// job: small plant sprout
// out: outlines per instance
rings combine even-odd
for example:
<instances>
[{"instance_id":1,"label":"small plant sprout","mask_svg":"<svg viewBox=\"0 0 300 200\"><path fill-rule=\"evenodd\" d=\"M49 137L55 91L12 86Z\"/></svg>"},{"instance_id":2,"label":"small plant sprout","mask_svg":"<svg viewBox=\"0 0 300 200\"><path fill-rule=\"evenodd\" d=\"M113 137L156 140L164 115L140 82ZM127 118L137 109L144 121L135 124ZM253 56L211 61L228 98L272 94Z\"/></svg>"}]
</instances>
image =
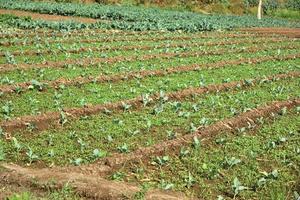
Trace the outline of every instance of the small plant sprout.
<instances>
[{"instance_id":1,"label":"small plant sprout","mask_svg":"<svg viewBox=\"0 0 300 200\"><path fill-rule=\"evenodd\" d=\"M294 199L296 200L300 200L300 194L296 191L294 191Z\"/></svg>"},{"instance_id":2,"label":"small plant sprout","mask_svg":"<svg viewBox=\"0 0 300 200\"><path fill-rule=\"evenodd\" d=\"M161 90L160 89L159 96L159 101L162 103L166 102L167 100L168 102L168 96L166 96L165 92Z\"/></svg>"},{"instance_id":3,"label":"small plant sprout","mask_svg":"<svg viewBox=\"0 0 300 200\"><path fill-rule=\"evenodd\" d=\"M47 142L48 146L53 146L54 142L53 144L53 136L52 135L48 135Z\"/></svg>"},{"instance_id":4,"label":"small plant sprout","mask_svg":"<svg viewBox=\"0 0 300 200\"><path fill-rule=\"evenodd\" d=\"M198 149L200 148L201 144L200 139L199 141L198 137L194 136L196 137L193 137L193 145L192 143L193 148Z\"/></svg>"},{"instance_id":5,"label":"small plant sprout","mask_svg":"<svg viewBox=\"0 0 300 200\"><path fill-rule=\"evenodd\" d=\"M181 109L182 105L180 102L172 102L170 103L175 111L176 112L177 112Z\"/></svg>"},{"instance_id":6,"label":"small plant sprout","mask_svg":"<svg viewBox=\"0 0 300 200\"><path fill-rule=\"evenodd\" d=\"M152 97L151 99L149 94L142 94L142 99L143 105L144 107L148 105L152 100Z\"/></svg>"},{"instance_id":7,"label":"small plant sprout","mask_svg":"<svg viewBox=\"0 0 300 200\"><path fill-rule=\"evenodd\" d=\"M2 112L4 116L5 119L10 119L12 111L13 111L13 106L11 101L7 101L9 102L6 102L4 106L2 106Z\"/></svg>"},{"instance_id":8,"label":"small plant sprout","mask_svg":"<svg viewBox=\"0 0 300 200\"><path fill-rule=\"evenodd\" d=\"M180 111L178 114L179 117L188 118L190 117L191 113L189 112L184 112Z\"/></svg>"},{"instance_id":9,"label":"small plant sprout","mask_svg":"<svg viewBox=\"0 0 300 200\"><path fill-rule=\"evenodd\" d=\"M60 123L63 127L68 121L67 116L65 112L61 109L60 110L60 114L59 125Z\"/></svg>"},{"instance_id":10,"label":"small plant sprout","mask_svg":"<svg viewBox=\"0 0 300 200\"><path fill-rule=\"evenodd\" d=\"M153 165L157 165L161 166L166 165L169 161L169 159L170 161L169 156L165 156L161 157L157 156L151 164Z\"/></svg>"},{"instance_id":11,"label":"small plant sprout","mask_svg":"<svg viewBox=\"0 0 300 200\"><path fill-rule=\"evenodd\" d=\"M79 102L80 106L85 107L87 104L86 100L83 98L79 100Z\"/></svg>"},{"instance_id":12,"label":"small plant sprout","mask_svg":"<svg viewBox=\"0 0 300 200\"><path fill-rule=\"evenodd\" d=\"M124 111L128 111L131 107L131 105L127 104L123 102L122 101L122 106Z\"/></svg>"},{"instance_id":13,"label":"small plant sprout","mask_svg":"<svg viewBox=\"0 0 300 200\"><path fill-rule=\"evenodd\" d=\"M223 164L225 168L231 168L236 165L242 162L241 160L234 157L231 157L229 160L226 156L225 159L225 160Z\"/></svg>"},{"instance_id":14,"label":"small plant sprout","mask_svg":"<svg viewBox=\"0 0 300 200\"><path fill-rule=\"evenodd\" d=\"M149 132L152 126L152 124L151 120L147 119L146 120L146 124L145 125L147 132Z\"/></svg>"},{"instance_id":15,"label":"small plant sprout","mask_svg":"<svg viewBox=\"0 0 300 200\"><path fill-rule=\"evenodd\" d=\"M193 112L198 112L199 110L199 106L197 104L193 104L192 106Z\"/></svg>"},{"instance_id":16,"label":"small plant sprout","mask_svg":"<svg viewBox=\"0 0 300 200\"><path fill-rule=\"evenodd\" d=\"M44 90L45 86L46 85L36 80L32 80L31 83L30 87L29 85L28 88L29 89L35 89L39 91L40 91Z\"/></svg>"},{"instance_id":17,"label":"small plant sprout","mask_svg":"<svg viewBox=\"0 0 300 200\"><path fill-rule=\"evenodd\" d=\"M204 76L201 74L199 82L199 86L202 87L204 87L206 85L205 82Z\"/></svg>"},{"instance_id":18,"label":"small plant sprout","mask_svg":"<svg viewBox=\"0 0 300 200\"><path fill-rule=\"evenodd\" d=\"M112 180L120 181L124 179L123 178L125 177L125 174L121 172L115 172L111 177Z\"/></svg>"},{"instance_id":19,"label":"small plant sprout","mask_svg":"<svg viewBox=\"0 0 300 200\"><path fill-rule=\"evenodd\" d=\"M240 181L239 181L237 177L235 177L233 183L232 188L234 192L234 198L242 191L248 189L249 189L249 188L242 185Z\"/></svg>"},{"instance_id":20,"label":"small plant sprout","mask_svg":"<svg viewBox=\"0 0 300 200\"><path fill-rule=\"evenodd\" d=\"M102 158L106 156L106 152L98 149L94 149L93 152L93 156L95 159Z\"/></svg>"},{"instance_id":21,"label":"small plant sprout","mask_svg":"<svg viewBox=\"0 0 300 200\"><path fill-rule=\"evenodd\" d=\"M281 115L285 115L287 112L287 107L283 107L285 108L282 108L279 114Z\"/></svg>"},{"instance_id":22,"label":"small plant sprout","mask_svg":"<svg viewBox=\"0 0 300 200\"><path fill-rule=\"evenodd\" d=\"M191 123L189 128L189 132L192 133L196 132L197 131L197 127L192 123Z\"/></svg>"},{"instance_id":23,"label":"small plant sprout","mask_svg":"<svg viewBox=\"0 0 300 200\"><path fill-rule=\"evenodd\" d=\"M185 183L187 188L189 188L193 186L196 182L194 178L190 172L188 172L188 174L185 178Z\"/></svg>"},{"instance_id":24,"label":"small plant sprout","mask_svg":"<svg viewBox=\"0 0 300 200\"><path fill-rule=\"evenodd\" d=\"M103 113L107 114L105 115L109 115L113 112L111 111L106 108L105 107Z\"/></svg>"},{"instance_id":25,"label":"small plant sprout","mask_svg":"<svg viewBox=\"0 0 300 200\"><path fill-rule=\"evenodd\" d=\"M176 138L176 133L175 132L171 130L172 131L167 131L167 137L170 141L171 140Z\"/></svg>"},{"instance_id":26,"label":"small plant sprout","mask_svg":"<svg viewBox=\"0 0 300 200\"><path fill-rule=\"evenodd\" d=\"M182 158L185 157L189 154L189 150L183 147L180 149L180 156L178 157Z\"/></svg>"},{"instance_id":27,"label":"small plant sprout","mask_svg":"<svg viewBox=\"0 0 300 200\"><path fill-rule=\"evenodd\" d=\"M82 151L83 153L83 151L86 146L86 144L80 137L77 141L80 146L81 153Z\"/></svg>"},{"instance_id":28,"label":"small plant sprout","mask_svg":"<svg viewBox=\"0 0 300 200\"><path fill-rule=\"evenodd\" d=\"M107 135L106 139L108 143L111 143L113 141L113 137L111 135Z\"/></svg>"},{"instance_id":29,"label":"small plant sprout","mask_svg":"<svg viewBox=\"0 0 300 200\"><path fill-rule=\"evenodd\" d=\"M33 162L38 159L38 156L37 155L33 153L32 149L29 147L28 146L28 151L26 153L27 156L29 161L29 165L33 163L31 162Z\"/></svg>"},{"instance_id":30,"label":"small plant sprout","mask_svg":"<svg viewBox=\"0 0 300 200\"><path fill-rule=\"evenodd\" d=\"M118 151L121 153L128 153L129 151L128 145L126 143L122 144L122 145L117 147Z\"/></svg>"},{"instance_id":31,"label":"small plant sprout","mask_svg":"<svg viewBox=\"0 0 300 200\"><path fill-rule=\"evenodd\" d=\"M223 196L219 195L217 196L217 200L225 200L225 198Z\"/></svg>"},{"instance_id":32,"label":"small plant sprout","mask_svg":"<svg viewBox=\"0 0 300 200\"><path fill-rule=\"evenodd\" d=\"M22 148L22 146L15 137L12 137L13 144L14 148L17 150L18 153Z\"/></svg>"},{"instance_id":33,"label":"small plant sprout","mask_svg":"<svg viewBox=\"0 0 300 200\"><path fill-rule=\"evenodd\" d=\"M6 51L5 55L6 61L6 63L14 65L18 64L17 63L14 57L15 56L10 53L11 52Z\"/></svg>"},{"instance_id":34,"label":"small plant sprout","mask_svg":"<svg viewBox=\"0 0 300 200\"><path fill-rule=\"evenodd\" d=\"M155 115L157 115L163 112L164 108L164 104L160 103L157 105L156 105L152 113Z\"/></svg>"},{"instance_id":35,"label":"small plant sprout","mask_svg":"<svg viewBox=\"0 0 300 200\"><path fill-rule=\"evenodd\" d=\"M82 158L77 158L73 161L72 162L73 164L77 166L82 165L80 164L84 161L83 160Z\"/></svg>"},{"instance_id":36,"label":"small plant sprout","mask_svg":"<svg viewBox=\"0 0 300 200\"><path fill-rule=\"evenodd\" d=\"M170 190L174 188L174 184L170 183L168 183L164 180L161 180L160 185L160 187L164 190Z\"/></svg>"},{"instance_id":37,"label":"small plant sprout","mask_svg":"<svg viewBox=\"0 0 300 200\"><path fill-rule=\"evenodd\" d=\"M49 153L48 151L48 156L50 157L54 157L55 154L53 149L50 149Z\"/></svg>"}]
</instances>

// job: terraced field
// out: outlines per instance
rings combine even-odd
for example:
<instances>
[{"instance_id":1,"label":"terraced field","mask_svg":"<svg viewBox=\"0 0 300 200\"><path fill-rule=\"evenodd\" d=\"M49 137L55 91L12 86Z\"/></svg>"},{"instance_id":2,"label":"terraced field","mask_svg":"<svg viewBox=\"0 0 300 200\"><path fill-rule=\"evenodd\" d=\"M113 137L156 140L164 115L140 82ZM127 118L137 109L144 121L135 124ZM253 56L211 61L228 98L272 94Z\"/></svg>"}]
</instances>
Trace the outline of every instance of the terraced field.
<instances>
[{"instance_id":1,"label":"terraced field","mask_svg":"<svg viewBox=\"0 0 300 200\"><path fill-rule=\"evenodd\" d=\"M203 32L193 33L157 31L141 32L105 30L78 30L73 32L8 30L0 32L0 161L2 166L0 172L0 199L17 192L31 199L45 197L52 199L225 199L292 199L299 193L300 161L299 109L300 105L300 40L280 35L260 34L253 32Z\"/></svg>"}]
</instances>

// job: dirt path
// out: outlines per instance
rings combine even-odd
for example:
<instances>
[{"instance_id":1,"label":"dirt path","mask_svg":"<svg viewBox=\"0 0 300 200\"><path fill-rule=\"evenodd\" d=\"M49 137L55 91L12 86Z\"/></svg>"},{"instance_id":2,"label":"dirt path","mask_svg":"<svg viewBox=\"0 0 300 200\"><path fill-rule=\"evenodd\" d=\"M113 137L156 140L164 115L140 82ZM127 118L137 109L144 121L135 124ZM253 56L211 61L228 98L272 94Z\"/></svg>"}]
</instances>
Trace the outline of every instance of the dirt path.
<instances>
[{"instance_id":1,"label":"dirt path","mask_svg":"<svg viewBox=\"0 0 300 200\"><path fill-rule=\"evenodd\" d=\"M85 198L92 199L107 200L130 199L134 199L135 196L141 192L141 188L137 187L137 186L122 182L117 182L106 180L100 177L74 172L63 172L59 170L52 170L47 168L41 169L36 169L24 168L16 165L10 164L4 164L3 166L6 170L0 176L0 182L4 183L7 185L20 185L25 186L29 188L38 188L43 191L47 188L54 189L58 189L62 187L67 184L72 186L80 196ZM185 200L189 199L180 193L174 192L169 192L157 190L149 190L144 192L144 196L146 200L154 200L158 199L163 200Z\"/></svg>"},{"instance_id":2,"label":"dirt path","mask_svg":"<svg viewBox=\"0 0 300 200\"><path fill-rule=\"evenodd\" d=\"M279 28L271 27L269 28L243 28L238 30L243 31L254 33L267 34L275 34L282 35L294 38L300 38L300 28Z\"/></svg>"},{"instance_id":3,"label":"dirt path","mask_svg":"<svg viewBox=\"0 0 300 200\"><path fill-rule=\"evenodd\" d=\"M11 14L20 17L25 17L29 16L33 19L37 20L56 21L66 21L70 20L84 23L94 23L98 21L97 19L81 17L65 16L56 15L42 14L25 11L17 10L12 10L0 9L0 14Z\"/></svg>"}]
</instances>

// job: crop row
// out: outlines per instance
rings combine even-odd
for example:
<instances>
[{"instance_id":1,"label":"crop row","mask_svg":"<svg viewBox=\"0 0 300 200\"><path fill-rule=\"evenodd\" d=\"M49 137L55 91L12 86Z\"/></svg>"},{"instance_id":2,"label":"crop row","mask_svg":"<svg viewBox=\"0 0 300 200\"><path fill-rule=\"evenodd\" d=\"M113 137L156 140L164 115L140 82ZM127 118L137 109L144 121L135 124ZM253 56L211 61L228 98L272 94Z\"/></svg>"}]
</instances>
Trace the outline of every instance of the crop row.
<instances>
[{"instance_id":1,"label":"crop row","mask_svg":"<svg viewBox=\"0 0 300 200\"><path fill-rule=\"evenodd\" d=\"M224 58L234 60L243 58L246 54L242 53L240 54L232 54L216 55L196 57L189 57L184 59L176 57L172 58L172 62L170 64L170 60L164 59L156 59L145 61L136 61L127 63L101 64L96 65L92 67L83 68L79 66L74 65L66 68L56 68L32 69L24 71L12 71L2 74L1 82L0 83L6 85L13 85L18 83L27 82L31 82L32 80L36 80L39 82L49 81L53 81L61 79L68 82L68 79L78 79L79 76L92 79L98 77L96 76L112 75L120 73L126 73L137 72L145 70L161 70L173 67L187 66L192 65L198 64L200 66L205 66L210 63L216 63L221 62ZM289 50L287 51L261 52L259 51L252 55L247 55L253 58L265 55L268 58L277 54L279 55L285 55L289 52L291 55L294 51Z\"/></svg>"},{"instance_id":2,"label":"crop row","mask_svg":"<svg viewBox=\"0 0 300 200\"><path fill-rule=\"evenodd\" d=\"M204 94L206 89L198 90L199 96L195 92L192 99L184 99L192 94L192 90L179 96L175 94L168 99L162 97L153 105L145 107L141 110L128 112L125 108L124 113L108 114L99 114L73 121L67 121L63 128L59 129L50 129L39 134L34 134L29 137L23 137L23 133L18 134L15 130L13 136L22 147L29 147L46 163L66 164L70 162L76 164L75 160L78 158L85 158L84 162L93 162L96 158L92 158L93 149L101 149L102 157L114 152L124 153L133 151L139 146L150 146L164 140L179 137L189 132L194 133L199 126L205 127L213 123L246 111L270 101L288 99L294 97L294 91L297 91L299 79L274 80L268 81L265 79L261 82L257 79L258 83L249 84L241 81L242 86L237 83L232 84L228 83L222 90L219 90L221 86L211 86L213 94ZM28 162L25 155L26 149L22 148L18 151L14 151L14 141L3 143L7 157L11 160L21 162ZM233 91L217 92L224 90L229 89L231 84ZM114 159L110 159L110 165L120 165L112 163ZM124 161L133 155L124 156ZM49 156L51 149L54 154ZM133 154L138 157L141 154Z\"/></svg>"},{"instance_id":3,"label":"crop row","mask_svg":"<svg viewBox=\"0 0 300 200\"><path fill-rule=\"evenodd\" d=\"M135 158L135 162L131 163L111 175L120 181L123 180L127 182L151 185L151 188L159 188L167 190L176 190L183 191L195 198L217 199L219 195L233 196L238 194L240 198L246 199L253 198L259 199L271 196L269 192L265 187L279 188L283 183L287 183L287 187L292 188L297 187L297 183L293 180L297 179L297 174L295 170L299 165L299 150L298 146L299 136L297 133L299 126L299 112L294 107L290 111L282 106L285 111L279 110L279 114L275 118L270 116L259 116L258 122L252 118L246 126L251 128L241 129L241 124L236 124L239 128L239 133L234 134L223 125L225 129L215 134L208 133L204 135L205 131L197 135L198 141L198 145L189 137L190 144L177 146L166 145L167 143L155 146L158 148L168 147L174 151L162 151L160 155L156 156L153 154L148 160ZM250 188L247 190L236 190L235 179L244 187ZM288 192L284 193L286 198L293 199L293 194ZM145 155L146 149L142 149L134 155ZM273 109L271 113L275 113Z\"/></svg>"},{"instance_id":4,"label":"crop row","mask_svg":"<svg viewBox=\"0 0 300 200\"><path fill-rule=\"evenodd\" d=\"M247 47L252 44L256 44L261 43L262 45L267 43L274 44L282 42L282 46L283 45L291 42L287 40L273 39L267 39L255 41L243 40L235 40L231 39L229 40L219 41L217 42L213 40L209 41L200 40L196 40L188 41L184 43L181 41L176 41L171 44L164 42L150 42L143 45L135 42L131 46L131 43L118 43L111 45L108 47L103 44L99 46L95 45L91 46L92 45L87 46L79 47L81 46L76 47L76 46L70 48L58 45L55 47L43 49L45 48L34 50L27 50L23 51L11 52L7 51L2 53L4 58L0 58L0 63L3 64L7 63L16 64L25 63L31 64L41 62L46 60L49 61L58 61L68 59L74 59L92 57L103 57L105 58L117 56L131 56L137 53L140 55L144 55L148 53L175 52L197 50L199 47L203 51L208 48L212 48L216 49L221 46L225 46L226 48L230 48L229 44L236 48L240 46ZM28 54L33 54L29 58Z\"/></svg>"},{"instance_id":5,"label":"crop row","mask_svg":"<svg viewBox=\"0 0 300 200\"><path fill-rule=\"evenodd\" d=\"M20 66L25 65L42 65L46 62L51 68L51 65L59 65L62 63L73 65L79 61L84 62L90 62L97 64L98 59L102 63L109 62L106 64L117 63L125 58L125 62L134 62L137 57L143 58L145 56L146 60L159 59L164 59L166 54L171 56L169 57L174 57L174 55L180 55L177 57L193 57L201 55L205 56L214 55L219 55L223 52L230 52L232 53L240 51L251 51L251 49L256 48L253 44L260 45L261 50L273 49L278 48L284 48L288 46L288 49L298 45L295 43L291 46L289 41L275 40L268 40L253 42L233 41L229 41L226 41L217 43L209 42L205 43L196 41L187 43L174 43L171 45L159 44L153 47L153 44L144 46L124 46L125 50L117 46L115 51L108 50L102 51L104 48L93 51L88 48L87 51L78 53L60 52L55 52L54 54L50 54L33 56L14 56L10 54L6 54L4 58L0 59L0 68L10 65ZM87 63L82 66L88 65ZM147 58L149 54L150 58ZM120 50L116 49L120 48Z\"/></svg>"},{"instance_id":6,"label":"crop row","mask_svg":"<svg viewBox=\"0 0 300 200\"><path fill-rule=\"evenodd\" d=\"M58 88L63 85L64 86L77 86L90 83L100 83L104 82L114 83L126 80L136 79L137 78L139 79L147 77L160 76L166 76L169 74L181 73L193 71L199 71L205 69L214 69L234 65L244 64L248 63L253 64L275 60L280 60L280 61L299 58L300 57L299 53L294 55L289 55L285 57L280 57L275 56L265 57L261 59L260 58L248 59L233 60L229 62L218 62L207 64L201 67L199 64L195 64L187 66L183 66L169 67L165 69L159 70L151 70L133 71L125 73L121 73L110 75L102 75L95 77L76 77L72 79L59 78L59 79L51 81L41 81L43 82L34 81L18 83L7 85L0 86L0 92L5 93L14 93L12 92L20 93L34 88L40 91L44 91L47 87L54 88Z\"/></svg>"},{"instance_id":7,"label":"crop row","mask_svg":"<svg viewBox=\"0 0 300 200\"><path fill-rule=\"evenodd\" d=\"M22 43L27 42L32 43L32 42L45 40L46 41L51 41L58 40L56 41L69 40L73 41L78 40L85 41L89 39L91 40L100 39L102 40L112 38L121 38L122 35L125 38L145 38L166 37L171 37L175 35L185 37L197 37L195 36L206 38L214 36L219 37L227 37L225 36L233 37L237 37L237 34L241 34L242 36L255 37L281 37L277 35L267 34L260 34L244 32L228 32L226 31L221 33L217 32L211 33L209 34L205 32L189 33L182 32L154 31L140 32L130 31L130 32L114 30L91 29L91 30L78 31L58 32L55 34L50 36L46 35L27 36L25 31L24 35L20 35L20 37L9 37L4 35L0 38L4 46L15 43ZM14 34L11 35L14 36Z\"/></svg>"},{"instance_id":8,"label":"crop row","mask_svg":"<svg viewBox=\"0 0 300 200\"><path fill-rule=\"evenodd\" d=\"M22 38L22 40L9 40L0 42L0 46L7 47L7 46L20 45L44 44L50 44L59 42L64 43L71 43L71 44L76 42L85 43L115 42L116 41L152 41L175 40L185 40L211 38L243 38L253 36L253 34L248 34L246 33L242 34L238 34L226 33L228 34L220 33L215 34L183 34L179 35L173 34L168 34L161 36L161 34L155 35L148 35L129 36L125 37L121 35L114 37L111 35L104 35L104 37L90 38L81 38L83 37L75 38L67 38L69 39L62 38L54 39L50 38L44 39L32 39ZM254 35L258 38L265 37L280 37L278 36L274 36Z\"/></svg>"},{"instance_id":9,"label":"crop row","mask_svg":"<svg viewBox=\"0 0 300 200\"><path fill-rule=\"evenodd\" d=\"M9 51L9 55L18 56L33 56L50 55L48 54L55 55L65 53L75 54L87 52L99 52L116 51L141 50L147 50L161 48L171 48L180 47L180 48L200 46L206 47L207 46L215 46L230 45L247 44L251 43L253 44L269 42L268 43L286 42L291 40L269 38L271 39L261 38L255 40L249 39L243 39L241 40L237 39L217 41L213 40L212 41L208 40L189 40L182 43L182 41L177 42L176 40L170 44L166 44L165 41L156 43L148 43L152 45L143 45L139 43L131 45L122 45L122 43L116 43L120 45L116 45L104 46L105 45L98 46L94 44L89 46L82 46L82 44L76 48L77 47L68 48L64 46L60 47L53 48L44 49L46 48L31 50L33 49L23 50L19 50L10 52ZM7 57L8 53L3 51L4 52L0 52L0 56Z\"/></svg>"},{"instance_id":10,"label":"crop row","mask_svg":"<svg viewBox=\"0 0 300 200\"><path fill-rule=\"evenodd\" d=\"M35 115L49 111L62 110L73 107L82 110L91 106L91 108L100 106L105 108L105 105L100 105L106 102L124 102L131 98L132 98L142 95L150 95L155 92L162 90L168 92L174 91L189 87L195 87L195 86L220 83L226 81L231 81L243 79L250 79L253 77L260 77L265 74L269 76L278 73L293 71L298 67L286 61L286 64L282 65L285 61L281 62L283 63L278 64L270 62L253 65L240 65L223 68L216 70L206 69L177 74L172 74L165 76L163 80L159 77L150 77L140 80L132 80L124 82L114 83L116 84L107 83L103 84L91 83L80 86L59 87L58 91L52 88L48 88L45 92L41 93L36 90L29 91L18 95L14 95L2 96L0 106L7 109L2 111L3 119L8 119L24 115L32 114ZM52 118L50 114L44 116ZM224 79L224 75L226 75L226 79ZM195 79L195 77L199 77L199 79Z\"/></svg>"},{"instance_id":11,"label":"crop row","mask_svg":"<svg viewBox=\"0 0 300 200\"><path fill-rule=\"evenodd\" d=\"M193 51L174 53L170 52L154 54L149 54L138 56L140 55L126 56L119 56L104 58L92 58L74 59L70 59L63 61L65 62L59 61L45 61L44 63L34 64L28 64L24 63L20 64L0 64L0 72L6 72L15 70L19 69L26 70L34 68L36 69L49 68L63 68L68 67L71 65L77 65L83 67L91 66L102 63L110 64L114 63L125 62L140 61L144 61L156 59L160 58L163 59L167 59L176 57L180 58L193 57L197 57L205 55L221 55L227 53L245 53L256 52L260 50L264 50L285 49L296 50L300 47L297 45L292 45L290 44L286 46L271 46L264 49L259 48L255 47L249 47L249 48L226 51L222 50L200 51Z\"/></svg>"},{"instance_id":12,"label":"crop row","mask_svg":"<svg viewBox=\"0 0 300 200\"><path fill-rule=\"evenodd\" d=\"M240 179L240 174L246 174L241 177L243 182L248 180L249 174L248 170L258 169L256 163L265 166L265 161L269 162L269 159L261 159L256 155L261 156L260 152L261 148L255 149L248 147L259 144L259 147L266 145L246 137L241 137L233 144L226 144L231 142L230 138L218 138L215 143L223 147L235 147L233 148L221 148L221 153L227 152L231 154L228 150L233 149L234 154L241 150L249 157L246 161L256 161L254 166L252 162L244 164L240 159L240 154L237 158L233 157L229 160L226 156L222 166L223 170L215 168L211 170L213 166L208 163L200 162L195 168L193 164L199 160L199 155L202 162L202 157L206 155L210 161L218 156L219 152L212 154L218 147L209 152L210 155L207 156L205 145L202 153L202 144L207 145L206 141L194 139L194 143L191 148L185 149L181 149L179 160L174 164L175 168L170 165L170 161L168 156L153 158L151 169L159 166L160 172L164 173L159 173L160 187L165 190L173 189L175 185L177 190L179 185L186 190L200 190L207 191L205 182L203 187L198 187L204 179L214 179L214 181L208 180L208 184L214 184L208 188L219 187L223 180L226 183L225 190L218 188L218 192L208 191L209 198L218 198L215 196L221 191L231 196L232 191L228 191L229 188L232 188L234 195L246 192L244 187L237 177L233 181L233 186L228 185L233 179L231 172L236 172ZM91 165L87 167L75 167L61 168L55 167L40 169L32 169L10 164L5 164L3 172L0 178L6 180L6 184L15 184L32 185L41 189L45 189L45 182L48 183L51 181L51 186L47 185L46 189L60 188L66 184L66 183L77 190L75 192L88 198L116 198L120 199L124 197L135 198L137 193L148 199L186 199L184 196L172 191L172 195L155 190L149 189L152 180L156 182L158 180L150 176L142 180L141 177L148 172L148 166L137 166L127 174L121 172L117 172L110 177L115 180L121 180L127 176L134 175L136 179L141 181L144 188L146 180L147 191L139 190L137 186L129 185L123 182L111 182L99 177L99 172L108 166ZM276 183L279 177L281 183L283 178L287 183L291 178L286 178L285 173L287 170L290 174L292 168L290 166L295 164L294 160L297 164L297 159L290 159L286 163L286 151L278 151L279 148L270 151L271 145L266 144L268 148L263 149L268 151L263 153L264 158L271 156L272 159L281 155L285 162L277 159L280 169L269 172L269 164L265 172L261 173L261 169L252 173L250 178L256 179L256 183L246 188L252 188L250 196L257 195L263 190L265 185ZM297 104L295 102L285 101L280 102L275 102L267 106L261 107L225 121L217 128L224 127L226 131L230 126L234 124L241 129L243 125L254 127L264 120L261 118L266 118L269 120L274 118L274 113L284 115L290 109ZM288 116L285 117L285 123L278 123L277 127L272 130L276 132L275 136L272 131L267 129L267 132L274 136L269 143L285 147L288 143L294 146L297 141L297 134L294 133L295 127L295 117L289 115L292 119L293 127L290 127L289 130L278 127L284 127L287 122L290 123ZM173 181L181 177L180 184L176 185L179 181L173 182L165 181L164 172L172 171L176 173L170 176ZM215 125L205 128L205 133L210 134L215 132ZM181 169L186 166L180 165L181 161L188 161L187 169ZM292 152L293 158L297 157L297 150ZM197 181L193 177L195 170L197 173ZM161 148L168 143L164 143L156 146ZM248 166L250 167L237 170L241 166ZM224 176L223 169L227 171L225 181ZM202 169L210 173L203 174ZM267 192L262 192L264 197L270 193L264 194ZM287 138L282 136L282 130ZM205 197L202 191L201 198ZM190 154L190 151L195 152L195 154ZM55 176L55 182L51 179ZM294 185L295 181L289 181ZM215 184L220 180L221 179L221 183ZM194 170L189 171L190 167ZM114 190L119 187L118 191ZM259 163L255 159L259 159ZM178 143L178 140L173 142ZM286 133L290 130L289 134ZM243 177L247 177L245 180Z\"/></svg>"}]
</instances>

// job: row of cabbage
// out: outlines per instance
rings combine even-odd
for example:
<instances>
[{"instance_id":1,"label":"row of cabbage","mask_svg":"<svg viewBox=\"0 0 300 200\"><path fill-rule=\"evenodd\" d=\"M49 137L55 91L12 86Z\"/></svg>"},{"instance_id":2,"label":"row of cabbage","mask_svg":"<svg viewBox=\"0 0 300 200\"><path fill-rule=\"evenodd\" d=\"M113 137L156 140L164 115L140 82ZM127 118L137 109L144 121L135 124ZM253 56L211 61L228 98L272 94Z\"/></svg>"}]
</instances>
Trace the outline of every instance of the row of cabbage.
<instances>
[{"instance_id":1,"label":"row of cabbage","mask_svg":"<svg viewBox=\"0 0 300 200\"><path fill-rule=\"evenodd\" d=\"M89 25L74 22L62 23L50 23L42 21L38 21L34 22L14 19L12 23L25 27L54 27L60 29L65 26L73 28L85 28L83 27L96 28L118 29L127 30L167 30L172 31L181 30L193 32L198 31L202 31L222 29L230 29L240 27L268 27L272 26L289 27L300 27L300 23L290 22L284 20L267 18L259 21L254 16L232 16L210 15L205 15L189 12L170 11L152 8L145 8L129 6L106 5L96 4L91 4L59 3L39 2L12 0L0 0L0 8L9 9L13 9L29 11L48 14L89 17L103 20L95 24Z\"/></svg>"}]
</instances>

